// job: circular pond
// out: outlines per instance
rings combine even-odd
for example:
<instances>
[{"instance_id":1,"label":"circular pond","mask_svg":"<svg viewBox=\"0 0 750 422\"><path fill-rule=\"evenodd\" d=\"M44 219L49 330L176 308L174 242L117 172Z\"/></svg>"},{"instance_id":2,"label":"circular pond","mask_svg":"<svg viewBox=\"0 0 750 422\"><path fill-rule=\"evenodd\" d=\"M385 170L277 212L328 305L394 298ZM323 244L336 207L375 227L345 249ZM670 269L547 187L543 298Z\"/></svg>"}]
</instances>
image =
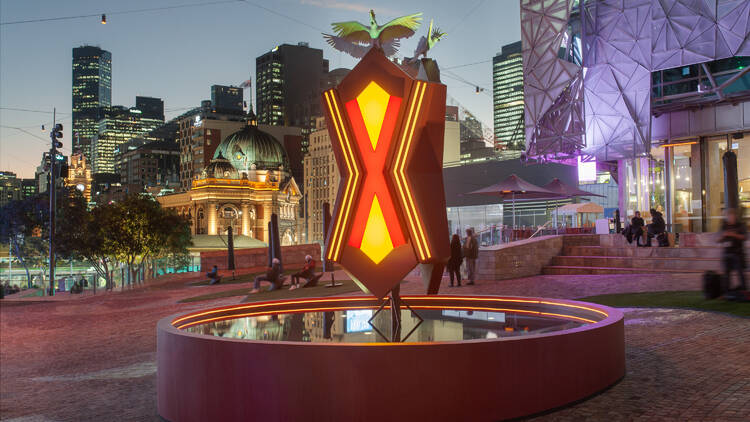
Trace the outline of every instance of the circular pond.
<instances>
[{"instance_id":1,"label":"circular pond","mask_svg":"<svg viewBox=\"0 0 750 422\"><path fill-rule=\"evenodd\" d=\"M624 345L622 313L614 309L581 302L535 298L480 296L403 296L400 324L394 324L389 302L383 303L372 297L340 297L241 304L164 318L157 326L158 402L160 416L170 421L221 420L499 420L541 412L586 397L609 386L624 375ZM397 332L401 342L389 342Z\"/></svg>"}]
</instances>

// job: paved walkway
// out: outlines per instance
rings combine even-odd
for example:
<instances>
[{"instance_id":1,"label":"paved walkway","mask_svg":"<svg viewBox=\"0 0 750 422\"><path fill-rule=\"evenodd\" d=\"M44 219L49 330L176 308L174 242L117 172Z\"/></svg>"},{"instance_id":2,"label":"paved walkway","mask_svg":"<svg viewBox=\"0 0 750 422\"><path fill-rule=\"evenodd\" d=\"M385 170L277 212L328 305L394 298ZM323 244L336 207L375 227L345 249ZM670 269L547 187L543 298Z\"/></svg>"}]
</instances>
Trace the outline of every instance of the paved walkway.
<instances>
[{"instance_id":1,"label":"paved walkway","mask_svg":"<svg viewBox=\"0 0 750 422\"><path fill-rule=\"evenodd\" d=\"M211 291L240 288L243 284L191 287L185 283L202 279L200 275L170 275L153 285L128 291L93 296L61 298L51 302L27 301L0 302L0 419L14 421L159 421L156 411L155 323L164 316L201 308L237 303L242 298L236 297L197 303L177 304L178 300ZM686 310L634 309L626 311L627 375L622 381L605 392L578 404L538 417L539 420L657 420L750 421L750 324L748 320L720 314ZM606 276L542 276L497 282L479 281L477 285L443 290L458 294L540 295L557 298L573 298L597 294L651 290L696 290L700 288L699 275L610 275ZM421 292L421 283L414 278L403 286L404 294Z\"/></svg>"}]
</instances>

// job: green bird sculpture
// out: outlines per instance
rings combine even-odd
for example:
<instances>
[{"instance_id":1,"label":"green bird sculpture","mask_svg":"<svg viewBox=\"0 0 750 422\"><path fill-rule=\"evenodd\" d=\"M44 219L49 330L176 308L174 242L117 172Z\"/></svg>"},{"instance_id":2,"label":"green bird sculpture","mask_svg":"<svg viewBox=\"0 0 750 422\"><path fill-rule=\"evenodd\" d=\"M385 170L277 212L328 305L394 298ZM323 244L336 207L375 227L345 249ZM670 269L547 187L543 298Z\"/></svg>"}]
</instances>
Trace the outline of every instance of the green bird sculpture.
<instances>
[{"instance_id":1,"label":"green bird sculpture","mask_svg":"<svg viewBox=\"0 0 750 422\"><path fill-rule=\"evenodd\" d=\"M443 32L437 27L433 28L433 20L431 20L428 30L427 35L421 37L416 48L414 52L414 56L407 61L411 63L418 61L421 56L426 57L428 51L434 47L437 42L441 40L447 33Z\"/></svg>"},{"instance_id":2,"label":"green bird sculpture","mask_svg":"<svg viewBox=\"0 0 750 422\"><path fill-rule=\"evenodd\" d=\"M392 44L399 39L411 37L419 27L422 13L418 13L396 18L383 25L377 23L374 11L370 9L370 24L366 25L356 21L332 23L332 27L338 38L351 43L369 45L381 48L383 45Z\"/></svg>"}]
</instances>

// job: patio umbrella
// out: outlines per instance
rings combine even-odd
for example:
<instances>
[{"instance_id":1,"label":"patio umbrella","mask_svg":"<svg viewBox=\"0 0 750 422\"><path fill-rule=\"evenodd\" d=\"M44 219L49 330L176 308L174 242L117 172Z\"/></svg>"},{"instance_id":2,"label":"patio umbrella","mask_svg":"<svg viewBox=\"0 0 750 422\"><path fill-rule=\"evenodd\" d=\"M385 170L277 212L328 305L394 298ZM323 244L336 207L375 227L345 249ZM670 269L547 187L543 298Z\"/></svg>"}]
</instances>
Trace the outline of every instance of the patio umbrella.
<instances>
[{"instance_id":1,"label":"patio umbrella","mask_svg":"<svg viewBox=\"0 0 750 422\"><path fill-rule=\"evenodd\" d=\"M562 182L557 178L555 178L547 184L542 187L549 191L559 194L560 197L576 197L587 196L606 197L603 195L596 194L586 191L582 190L572 186L567 185Z\"/></svg>"},{"instance_id":2,"label":"patio umbrella","mask_svg":"<svg viewBox=\"0 0 750 422\"><path fill-rule=\"evenodd\" d=\"M542 187L552 192L558 193L560 197L565 197L567 198L589 196L604 197L606 196L602 195L596 194L579 189L577 187L571 186L565 184L557 178L555 178L547 184ZM557 220L558 212L556 208L555 213L555 227L557 227Z\"/></svg>"},{"instance_id":3,"label":"patio umbrella","mask_svg":"<svg viewBox=\"0 0 750 422\"><path fill-rule=\"evenodd\" d=\"M498 196L502 199L512 199L513 228L515 228L515 199L547 199L561 197L556 193L528 182L513 174L506 179L499 183L474 191L469 194L481 194Z\"/></svg>"}]
</instances>

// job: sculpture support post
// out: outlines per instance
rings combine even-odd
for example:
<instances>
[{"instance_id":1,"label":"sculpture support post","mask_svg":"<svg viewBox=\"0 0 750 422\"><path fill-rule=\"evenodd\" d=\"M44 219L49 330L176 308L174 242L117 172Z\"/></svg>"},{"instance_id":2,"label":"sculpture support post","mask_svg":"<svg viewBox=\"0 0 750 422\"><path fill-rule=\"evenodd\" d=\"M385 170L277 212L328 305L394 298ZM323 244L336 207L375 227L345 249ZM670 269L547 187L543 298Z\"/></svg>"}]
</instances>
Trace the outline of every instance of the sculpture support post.
<instances>
[{"instance_id":1,"label":"sculpture support post","mask_svg":"<svg viewBox=\"0 0 750 422\"><path fill-rule=\"evenodd\" d=\"M391 342L398 343L396 342L401 342L401 307L400 288L400 284L397 284L391 291L391 321L392 325L391 336Z\"/></svg>"}]
</instances>

